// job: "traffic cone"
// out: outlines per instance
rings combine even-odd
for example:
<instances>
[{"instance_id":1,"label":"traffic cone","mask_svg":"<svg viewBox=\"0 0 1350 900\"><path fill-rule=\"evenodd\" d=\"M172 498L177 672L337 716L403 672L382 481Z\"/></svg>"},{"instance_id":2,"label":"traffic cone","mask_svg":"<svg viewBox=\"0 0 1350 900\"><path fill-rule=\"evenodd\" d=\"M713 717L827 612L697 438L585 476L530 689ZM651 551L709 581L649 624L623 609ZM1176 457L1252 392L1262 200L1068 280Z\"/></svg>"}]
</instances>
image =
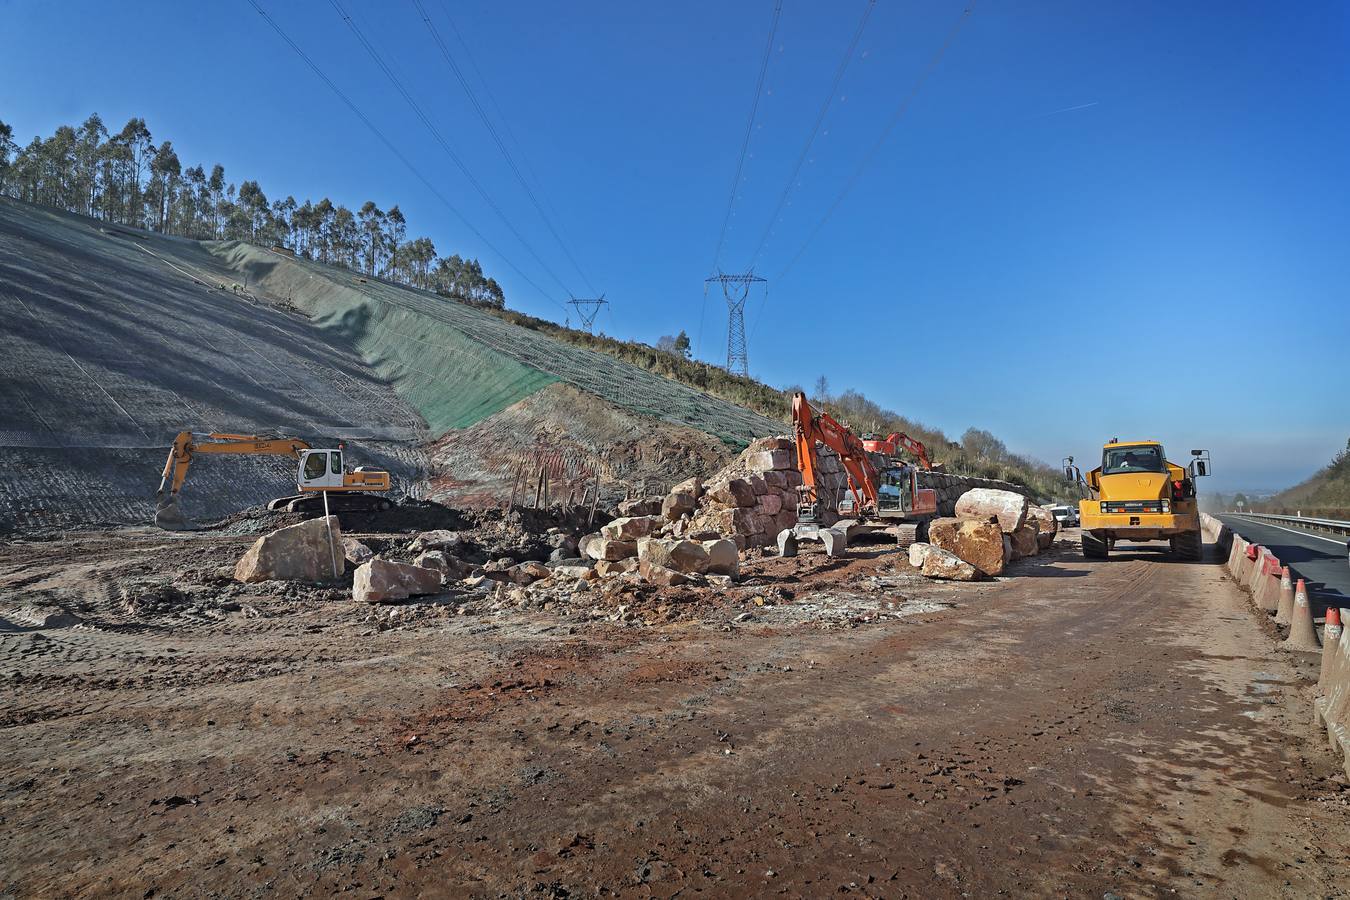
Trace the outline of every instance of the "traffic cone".
<instances>
[{"instance_id":1,"label":"traffic cone","mask_svg":"<svg viewBox=\"0 0 1350 900\"><path fill-rule=\"evenodd\" d=\"M1289 635L1280 645L1281 649L1293 651L1315 652L1320 650L1311 608L1308 598L1304 579L1299 578L1295 590L1295 597Z\"/></svg>"},{"instance_id":2,"label":"traffic cone","mask_svg":"<svg viewBox=\"0 0 1350 900\"><path fill-rule=\"evenodd\" d=\"M1325 685L1329 680L1334 661L1340 649L1339 642L1343 631L1339 608L1332 606L1327 609L1323 633L1321 670L1318 682L1319 686Z\"/></svg>"},{"instance_id":3,"label":"traffic cone","mask_svg":"<svg viewBox=\"0 0 1350 900\"><path fill-rule=\"evenodd\" d=\"M1286 565L1282 570L1280 585L1280 592L1275 621L1278 625L1290 625L1294 604L1295 593L1289 569Z\"/></svg>"}]
</instances>

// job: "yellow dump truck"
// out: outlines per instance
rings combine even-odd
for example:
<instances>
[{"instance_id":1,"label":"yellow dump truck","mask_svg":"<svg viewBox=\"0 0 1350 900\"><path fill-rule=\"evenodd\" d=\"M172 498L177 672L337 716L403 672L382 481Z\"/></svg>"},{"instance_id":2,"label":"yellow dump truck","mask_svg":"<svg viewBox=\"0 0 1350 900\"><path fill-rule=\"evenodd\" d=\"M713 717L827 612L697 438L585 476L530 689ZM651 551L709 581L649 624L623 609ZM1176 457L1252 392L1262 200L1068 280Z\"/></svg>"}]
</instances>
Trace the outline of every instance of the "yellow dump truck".
<instances>
[{"instance_id":1,"label":"yellow dump truck","mask_svg":"<svg viewBox=\"0 0 1350 900\"><path fill-rule=\"evenodd\" d=\"M1182 560L1200 559L1202 545L1195 479L1209 474L1210 462L1207 450L1193 450L1190 465L1184 468L1168 461L1161 443L1153 440L1122 441L1115 438L1103 446L1102 464L1084 477L1070 456L1065 461L1065 476L1079 485L1088 496L1079 502L1084 557L1104 560L1118 540L1133 542L1168 541L1173 555Z\"/></svg>"}]
</instances>

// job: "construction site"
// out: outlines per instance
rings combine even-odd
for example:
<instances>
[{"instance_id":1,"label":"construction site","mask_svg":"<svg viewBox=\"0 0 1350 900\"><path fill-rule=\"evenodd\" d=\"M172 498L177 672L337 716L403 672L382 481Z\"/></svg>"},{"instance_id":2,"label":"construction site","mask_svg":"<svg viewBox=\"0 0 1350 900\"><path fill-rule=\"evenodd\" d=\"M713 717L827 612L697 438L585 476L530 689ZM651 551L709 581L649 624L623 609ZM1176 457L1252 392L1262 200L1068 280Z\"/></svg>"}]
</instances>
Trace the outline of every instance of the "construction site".
<instances>
[{"instance_id":1,"label":"construction site","mask_svg":"<svg viewBox=\"0 0 1350 900\"><path fill-rule=\"evenodd\" d=\"M855 4L343 4L250 0L134 15L115 5L0 4L0 82L21 86L0 112L0 897L400 897L1340 898L1350 857L1349 445L1343 432L1343 136L1325 109L1343 107L1343 11L1097 7Z\"/></svg>"},{"instance_id":2,"label":"construction site","mask_svg":"<svg viewBox=\"0 0 1350 900\"><path fill-rule=\"evenodd\" d=\"M1346 833L1346 776L1318 738L1305 702L1317 655L1273 652L1276 625L1257 618L1221 570L1217 531L1192 563L1121 544L1104 564L1026 488L935 469L921 443L901 435L860 437L800 396L779 422L598 353L566 345L480 310L243 243L176 240L0 199L4 426L3 544L0 550L0 650L5 746L0 815L9 836L0 875L9 894L425 894L584 896L616 894L1110 895L1334 896L1344 851L1321 836Z\"/></svg>"}]
</instances>

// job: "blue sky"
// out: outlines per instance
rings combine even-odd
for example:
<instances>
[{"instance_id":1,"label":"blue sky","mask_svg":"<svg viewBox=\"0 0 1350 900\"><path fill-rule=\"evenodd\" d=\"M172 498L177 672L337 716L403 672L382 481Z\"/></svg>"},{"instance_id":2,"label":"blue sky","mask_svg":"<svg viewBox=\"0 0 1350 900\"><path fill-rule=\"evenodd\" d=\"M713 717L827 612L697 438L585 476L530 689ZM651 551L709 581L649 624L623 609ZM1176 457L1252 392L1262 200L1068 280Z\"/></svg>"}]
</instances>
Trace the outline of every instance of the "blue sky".
<instances>
[{"instance_id":1,"label":"blue sky","mask_svg":"<svg viewBox=\"0 0 1350 900\"><path fill-rule=\"evenodd\" d=\"M1069 452L1087 459L1110 436L1157 436L1180 457L1193 446L1213 451L1216 489L1282 487L1315 471L1350 437L1345 354L1350 347L1350 179L1350 7L1342 4L980 2L869 165L813 240L807 240L967 8L962 3L879 1L756 270L770 279L766 303L749 303L750 370L771 385L812 384L819 374L956 437L971 424L995 432L1012 448L1054 462ZM328 91L244 0L205 4L0 2L0 113L22 143L97 110L112 128L143 114L156 140L171 138L184 164L222 162L230 179L258 178L267 194L401 205L413 234L429 234L439 250L479 256L517 309L561 320L566 292L604 291L614 305L600 320L605 332L650 342L684 328L707 360L725 360L726 309L716 295L703 300L771 17L772 2L423 3L490 112L488 96L450 27L451 17L515 139L506 137L586 277L574 268L515 181L409 0L341 0L529 245L524 247L468 184L326 2L257 0L500 252L488 249ZM720 263L728 271L749 266L867 3L785 1ZM534 291L502 255L548 293Z\"/></svg>"}]
</instances>

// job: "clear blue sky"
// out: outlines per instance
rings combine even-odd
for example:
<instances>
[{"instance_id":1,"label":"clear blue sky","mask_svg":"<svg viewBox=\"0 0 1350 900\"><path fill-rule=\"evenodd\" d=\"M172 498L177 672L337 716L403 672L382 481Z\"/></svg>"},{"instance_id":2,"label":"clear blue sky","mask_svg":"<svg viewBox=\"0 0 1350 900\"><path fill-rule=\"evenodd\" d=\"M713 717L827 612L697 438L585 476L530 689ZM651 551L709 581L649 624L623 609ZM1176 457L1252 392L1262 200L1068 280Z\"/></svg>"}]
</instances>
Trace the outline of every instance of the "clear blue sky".
<instances>
[{"instance_id":1,"label":"clear blue sky","mask_svg":"<svg viewBox=\"0 0 1350 900\"><path fill-rule=\"evenodd\" d=\"M961 15L962 3L879 1L758 270L770 278L767 307L750 306L751 373L774 385L811 384L819 374L956 437L971 424L995 432L1012 448L1054 462L1068 452L1087 459L1110 436L1158 436L1180 456L1193 446L1213 450L1216 489L1287 486L1322 466L1349 436L1350 278L1350 6L1340 3L980 2L869 167L787 276L778 279ZM452 15L587 279L614 302L604 330L647 342L685 328L707 360L725 359L725 308L715 296L703 301L773 3L501 3L422 0L486 105L487 99L447 22ZM22 143L97 110L114 130L133 114L145 116L156 140L171 138L184 164L223 162L230 180L257 178L268 195L402 206L413 234L429 234L439 250L479 256L517 309L561 320L564 292L474 192L325 1L258 1L497 248L550 294L542 297L458 221L311 73L245 0L206 4L0 2L0 113ZM729 270L748 266L866 5L786 0L721 264ZM458 153L568 291L590 293L509 172L409 0L342 0Z\"/></svg>"}]
</instances>

